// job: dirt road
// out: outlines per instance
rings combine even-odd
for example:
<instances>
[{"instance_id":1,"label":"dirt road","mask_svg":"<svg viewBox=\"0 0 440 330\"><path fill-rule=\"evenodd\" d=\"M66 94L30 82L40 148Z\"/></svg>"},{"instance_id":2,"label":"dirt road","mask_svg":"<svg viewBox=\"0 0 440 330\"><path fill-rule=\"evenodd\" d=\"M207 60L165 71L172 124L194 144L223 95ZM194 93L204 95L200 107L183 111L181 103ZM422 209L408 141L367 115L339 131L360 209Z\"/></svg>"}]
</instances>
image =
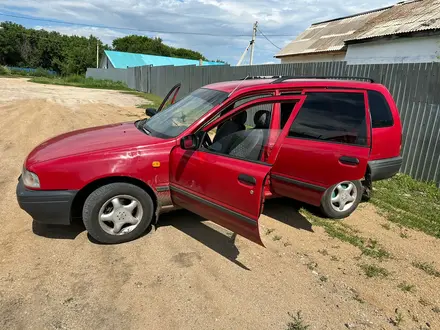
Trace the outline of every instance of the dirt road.
<instances>
[{"instance_id":1,"label":"dirt road","mask_svg":"<svg viewBox=\"0 0 440 330\"><path fill-rule=\"evenodd\" d=\"M97 245L90 241L82 226L64 227L35 225L16 203L15 188L24 158L31 149L47 138L66 131L107 123L133 120L143 112L134 105L146 101L115 92L33 84L21 79L0 79L0 187L2 194L0 213L0 329L287 329L287 323L294 320L287 315L301 310L304 321L312 329L440 329L440 279L411 266L414 261L433 262L435 267L440 268L440 241L419 232L399 228L381 217L371 205L365 204L348 219L343 221L345 230L387 250L392 257L382 261L362 254L358 247L329 236L320 226L312 226L311 222L298 212L298 205L288 200L268 201L261 222L261 230L266 249L254 244L188 212L179 211L162 216L159 227L134 242L116 246ZM389 276L366 277L361 265L376 265L388 270ZM409 284L405 290L401 283Z\"/></svg>"}]
</instances>

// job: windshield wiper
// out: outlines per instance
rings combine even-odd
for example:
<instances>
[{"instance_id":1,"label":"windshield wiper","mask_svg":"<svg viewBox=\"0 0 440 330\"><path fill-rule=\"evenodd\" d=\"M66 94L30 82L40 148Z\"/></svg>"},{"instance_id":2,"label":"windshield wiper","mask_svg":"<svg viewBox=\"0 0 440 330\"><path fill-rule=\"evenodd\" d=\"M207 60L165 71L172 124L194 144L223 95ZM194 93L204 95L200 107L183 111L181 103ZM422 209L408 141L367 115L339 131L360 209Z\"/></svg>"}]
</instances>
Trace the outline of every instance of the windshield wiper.
<instances>
[{"instance_id":1,"label":"windshield wiper","mask_svg":"<svg viewBox=\"0 0 440 330\"><path fill-rule=\"evenodd\" d=\"M151 132L148 130L142 125L143 126L141 126L143 131L148 135L151 135Z\"/></svg>"}]
</instances>

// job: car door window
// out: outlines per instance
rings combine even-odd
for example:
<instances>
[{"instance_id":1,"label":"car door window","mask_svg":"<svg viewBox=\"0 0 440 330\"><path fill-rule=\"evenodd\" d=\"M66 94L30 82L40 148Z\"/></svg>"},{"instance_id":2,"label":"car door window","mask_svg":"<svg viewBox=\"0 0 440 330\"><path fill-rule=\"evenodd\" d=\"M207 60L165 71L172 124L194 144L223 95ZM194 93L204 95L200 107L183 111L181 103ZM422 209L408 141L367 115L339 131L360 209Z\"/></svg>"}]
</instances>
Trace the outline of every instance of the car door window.
<instances>
[{"instance_id":1,"label":"car door window","mask_svg":"<svg viewBox=\"0 0 440 330\"><path fill-rule=\"evenodd\" d=\"M355 93L333 92L331 93L321 92L307 93L307 97L303 105L295 119L289 131L288 137L316 140L337 143L366 146L367 144L367 128L365 102L364 93ZM285 108L284 111L291 112L290 108Z\"/></svg>"},{"instance_id":2,"label":"car door window","mask_svg":"<svg viewBox=\"0 0 440 330\"><path fill-rule=\"evenodd\" d=\"M264 153L264 147L267 145L270 134L279 134L280 130L273 132L270 128L274 103L267 103L269 104L256 105L249 108L245 111L239 113L220 123L215 127L206 132L210 139L206 139L202 145L201 151L212 152L236 158L254 161L261 161L266 157L263 157Z\"/></svg>"}]
</instances>

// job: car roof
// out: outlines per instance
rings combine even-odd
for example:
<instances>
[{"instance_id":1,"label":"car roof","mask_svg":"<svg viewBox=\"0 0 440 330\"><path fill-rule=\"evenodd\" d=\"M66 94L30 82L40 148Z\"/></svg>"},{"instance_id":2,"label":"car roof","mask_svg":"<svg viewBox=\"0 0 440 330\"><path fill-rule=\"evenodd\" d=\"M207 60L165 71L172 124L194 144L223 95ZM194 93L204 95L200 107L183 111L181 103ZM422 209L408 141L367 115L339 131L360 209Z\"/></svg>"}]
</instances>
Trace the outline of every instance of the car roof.
<instances>
[{"instance_id":1,"label":"car roof","mask_svg":"<svg viewBox=\"0 0 440 330\"><path fill-rule=\"evenodd\" d=\"M379 85L377 84L363 81L331 79L300 79L294 78L286 80L281 83L285 88L294 87L314 87L312 86L320 87L325 86L338 87L355 88L370 89L372 85ZM244 80L228 81L210 84L203 87L210 89L217 90L229 93L235 90L239 90L245 88L267 85L269 87L277 78L269 78L267 79L256 79Z\"/></svg>"}]
</instances>

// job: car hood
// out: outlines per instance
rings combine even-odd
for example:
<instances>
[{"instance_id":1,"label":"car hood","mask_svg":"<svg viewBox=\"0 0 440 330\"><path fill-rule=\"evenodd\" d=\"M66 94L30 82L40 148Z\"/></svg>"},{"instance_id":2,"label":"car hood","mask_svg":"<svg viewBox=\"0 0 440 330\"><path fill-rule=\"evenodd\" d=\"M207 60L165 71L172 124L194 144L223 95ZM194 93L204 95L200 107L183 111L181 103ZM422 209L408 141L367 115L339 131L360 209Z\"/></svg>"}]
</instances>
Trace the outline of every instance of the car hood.
<instances>
[{"instance_id":1,"label":"car hood","mask_svg":"<svg viewBox=\"0 0 440 330\"><path fill-rule=\"evenodd\" d=\"M50 160L99 151L106 151L135 148L143 146L159 144L165 142L165 140L150 136L138 130L135 126L133 122L129 122L89 128L70 132L57 136L46 141L35 148L29 155L26 162L27 167Z\"/></svg>"}]
</instances>

